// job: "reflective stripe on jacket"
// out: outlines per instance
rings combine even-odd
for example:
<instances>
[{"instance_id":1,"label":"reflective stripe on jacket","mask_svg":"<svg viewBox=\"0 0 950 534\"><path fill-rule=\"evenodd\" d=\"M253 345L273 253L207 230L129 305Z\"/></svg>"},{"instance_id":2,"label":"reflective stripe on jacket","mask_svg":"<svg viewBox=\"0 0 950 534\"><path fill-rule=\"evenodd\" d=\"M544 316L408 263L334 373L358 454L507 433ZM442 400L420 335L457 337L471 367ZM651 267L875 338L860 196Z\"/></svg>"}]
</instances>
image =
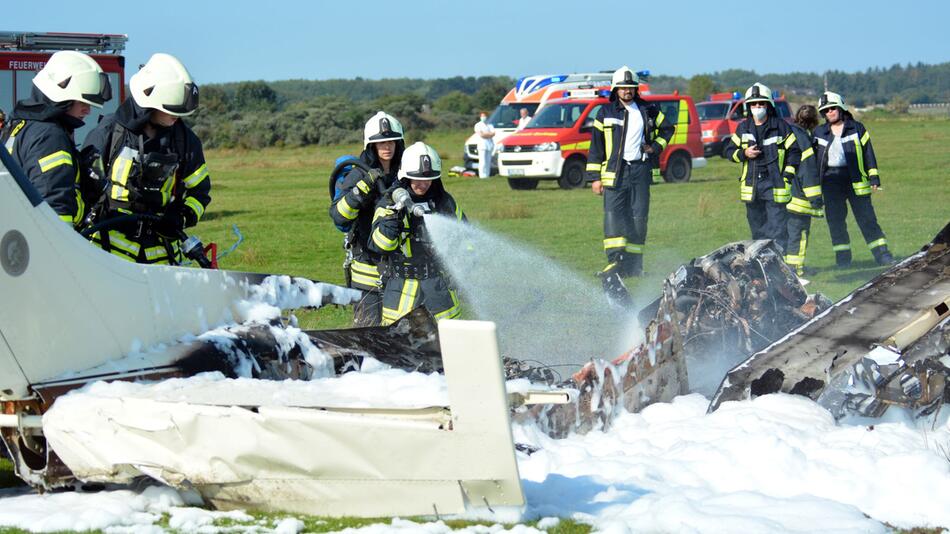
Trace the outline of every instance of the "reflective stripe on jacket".
<instances>
[{"instance_id":1,"label":"reflective stripe on jacket","mask_svg":"<svg viewBox=\"0 0 950 534\"><path fill-rule=\"evenodd\" d=\"M794 179L801 160L802 153L793 130L788 123L774 116L769 116L763 139L756 139L756 128L753 120L749 117L740 123L735 132L728 141L724 150L724 157L742 165L739 178L740 190L740 201L749 202L754 200L756 189L757 173L750 172L750 161L758 165L765 165L773 192L773 200L778 203L787 203L791 200L790 181ZM748 160L745 154L745 150L756 143L762 154L756 160Z\"/></svg>"},{"instance_id":2,"label":"reflective stripe on jacket","mask_svg":"<svg viewBox=\"0 0 950 534\"><path fill-rule=\"evenodd\" d=\"M619 100L615 99L600 108L594 120L591 141L586 169L593 180L601 180L604 187L613 187L622 160L627 124L627 114L626 109ZM675 130L674 126L656 104L642 100L638 95L634 100L641 114L644 127L644 143L652 146L654 152L648 156L653 170L659 167L659 154L668 146Z\"/></svg>"},{"instance_id":3,"label":"reflective stripe on jacket","mask_svg":"<svg viewBox=\"0 0 950 534\"><path fill-rule=\"evenodd\" d=\"M802 152L801 160L796 175L790 182L790 190L791 198L786 208L790 212L817 217L824 217L823 209L813 207L811 201L821 198L821 188L816 159L812 145L810 134L804 129L796 125L791 125L799 148Z\"/></svg>"},{"instance_id":4,"label":"reflective stripe on jacket","mask_svg":"<svg viewBox=\"0 0 950 534\"><path fill-rule=\"evenodd\" d=\"M841 135L842 146L855 195L867 195L871 193L871 186L880 186L880 179L876 159L868 132L862 123L846 117ZM813 133L815 144L816 159L819 170L819 175L823 179L828 167L828 148L834 137L830 126L827 122L818 126Z\"/></svg>"}]
</instances>

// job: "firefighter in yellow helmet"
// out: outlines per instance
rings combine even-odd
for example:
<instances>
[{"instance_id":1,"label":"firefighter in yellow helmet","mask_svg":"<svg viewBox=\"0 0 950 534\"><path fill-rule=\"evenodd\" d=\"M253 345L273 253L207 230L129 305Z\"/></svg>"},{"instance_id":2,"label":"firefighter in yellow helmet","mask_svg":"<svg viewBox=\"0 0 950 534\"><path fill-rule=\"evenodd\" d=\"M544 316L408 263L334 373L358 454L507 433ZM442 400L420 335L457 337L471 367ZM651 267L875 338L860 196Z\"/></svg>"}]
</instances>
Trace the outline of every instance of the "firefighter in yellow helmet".
<instances>
[{"instance_id":1,"label":"firefighter in yellow helmet","mask_svg":"<svg viewBox=\"0 0 950 534\"><path fill-rule=\"evenodd\" d=\"M90 235L94 243L121 258L139 263L180 264L183 258L180 244L184 229L198 224L210 201L211 182L200 139L180 118L193 114L198 106L198 88L189 72L176 57L158 52L129 80L131 96L122 103L114 114L106 116L86 139L84 150L94 150L101 158L107 185L102 199L97 206L95 223L101 229Z\"/></svg>"},{"instance_id":2,"label":"firefighter in yellow helmet","mask_svg":"<svg viewBox=\"0 0 950 534\"><path fill-rule=\"evenodd\" d=\"M107 76L91 57L77 51L61 51L52 55L43 68L34 76L31 96L18 102L2 134L2 143L22 169L43 198L66 223L76 227L81 223L89 197L95 197L95 186L86 189L86 173L81 168L80 155L75 148L74 131L82 126L91 106L100 107L111 98L111 87Z\"/></svg>"},{"instance_id":3,"label":"firefighter in yellow helmet","mask_svg":"<svg viewBox=\"0 0 950 534\"><path fill-rule=\"evenodd\" d=\"M381 198L375 213L369 248L385 256L381 269L384 282L382 310L382 324L389 325L419 306L423 306L437 319L448 319L458 317L461 310L456 292L450 288L448 278L431 245L425 226L425 213L441 214L465 222L465 216L453 197L446 191L441 179L441 159L433 148L420 141L405 149L400 167L398 186Z\"/></svg>"},{"instance_id":4,"label":"firefighter in yellow helmet","mask_svg":"<svg viewBox=\"0 0 950 534\"><path fill-rule=\"evenodd\" d=\"M639 93L639 77L628 67L624 66L616 70L612 77L610 102L599 110L595 118L586 170L594 193L604 195L604 249L609 263L600 274L609 295L613 286L622 285L621 277L642 276L643 260L650 200L650 186L653 180L653 170L658 167L660 154L669 143L674 131L672 123L655 104L643 100Z\"/></svg>"},{"instance_id":5,"label":"firefighter in yellow helmet","mask_svg":"<svg viewBox=\"0 0 950 534\"><path fill-rule=\"evenodd\" d=\"M802 152L792 128L777 115L771 91L768 87L760 83L755 83L745 93L744 106L748 117L739 125L724 148L724 157L742 165L739 179L740 191L740 200L745 203L747 219L753 239L772 239L786 252L788 245L787 213L786 205L791 199L790 183L794 180L802 156Z\"/></svg>"},{"instance_id":6,"label":"firefighter in yellow helmet","mask_svg":"<svg viewBox=\"0 0 950 534\"><path fill-rule=\"evenodd\" d=\"M846 223L847 203L850 203L860 230L877 263L881 265L891 265L896 262L889 250L886 238L878 222L871 200L871 193L880 187L880 178L875 155L869 133L863 124L855 120L840 95L832 92L825 92L819 99L818 111L825 117L825 123L818 126L814 132L816 155L820 173L827 220L838 267L848 267L851 262L851 245Z\"/></svg>"},{"instance_id":7,"label":"firefighter in yellow helmet","mask_svg":"<svg viewBox=\"0 0 950 534\"><path fill-rule=\"evenodd\" d=\"M378 201L395 183L405 147L403 126L396 118L380 110L366 121L364 128L364 149L357 162L351 162L352 168L345 176L339 188L339 194L330 202L329 215L337 227L347 232L345 241L348 257L345 267L349 286L363 291L363 297L354 307L354 326L375 326L380 324L382 316L382 283L378 267L382 256L368 248L367 243L370 236L374 212Z\"/></svg>"}]
</instances>

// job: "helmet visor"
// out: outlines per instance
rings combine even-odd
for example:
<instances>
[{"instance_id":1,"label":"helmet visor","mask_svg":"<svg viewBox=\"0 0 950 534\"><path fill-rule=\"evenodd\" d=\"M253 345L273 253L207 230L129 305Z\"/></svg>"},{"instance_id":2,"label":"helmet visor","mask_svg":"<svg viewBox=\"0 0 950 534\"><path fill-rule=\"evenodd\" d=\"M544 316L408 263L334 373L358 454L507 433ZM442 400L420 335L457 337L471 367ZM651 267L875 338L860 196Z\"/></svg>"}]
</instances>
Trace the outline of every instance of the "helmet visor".
<instances>
[{"instance_id":1,"label":"helmet visor","mask_svg":"<svg viewBox=\"0 0 950 534\"><path fill-rule=\"evenodd\" d=\"M111 83L106 73L99 73L99 93L83 93L82 98L92 104L100 106L111 99L112 97Z\"/></svg>"},{"instance_id":2,"label":"helmet visor","mask_svg":"<svg viewBox=\"0 0 950 534\"><path fill-rule=\"evenodd\" d=\"M165 110L171 113L182 114L187 114L196 110L199 103L199 93L197 85L193 83L186 83L184 86L184 95L182 104L174 105L168 104L164 105Z\"/></svg>"}]
</instances>

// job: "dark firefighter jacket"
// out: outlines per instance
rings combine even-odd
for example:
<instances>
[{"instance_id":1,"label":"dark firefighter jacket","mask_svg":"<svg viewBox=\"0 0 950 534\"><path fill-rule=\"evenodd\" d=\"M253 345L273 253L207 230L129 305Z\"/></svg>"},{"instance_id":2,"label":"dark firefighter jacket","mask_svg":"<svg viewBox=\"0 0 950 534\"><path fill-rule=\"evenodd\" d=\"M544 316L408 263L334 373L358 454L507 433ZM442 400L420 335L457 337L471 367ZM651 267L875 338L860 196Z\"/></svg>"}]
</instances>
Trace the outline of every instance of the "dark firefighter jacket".
<instances>
[{"instance_id":1,"label":"dark firefighter jacket","mask_svg":"<svg viewBox=\"0 0 950 534\"><path fill-rule=\"evenodd\" d=\"M74 226L79 224L84 216L85 204L81 190L80 158L73 139L73 131L85 124L81 120L66 114L73 101L57 103L50 100L35 87L30 98L18 102L3 132L2 143L24 171L45 201L49 204L62 220Z\"/></svg>"},{"instance_id":2,"label":"dark firefighter jacket","mask_svg":"<svg viewBox=\"0 0 950 534\"><path fill-rule=\"evenodd\" d=\"M786 208L789 212L818 217L823 217L823 212L820 201L821 197L821 188L816 159L811 142L811 135L805 129L793 124L791 127L795 135L798 146L802 153L801 160L795 175L790 181L790 192L791 198Z\"/></svg>"},{"instance_id":3,"label":"dark firefighter jacket","mask_svg":"<svg viewBox=\"0 0 950 534\"><path fill-rule=\"evenodd\" d=\"M626 109L616 97L612 96L612 100L606 105L602 106L594 119L591 141L586 170L592 180L601 180L604 187L613 187L623 157L624 143L628 121ZM675 131L675 126L664 115L657 105L643 100L638 94L634 100L642 116L644 144L652 146L654 152L648 156L653 169L658 169L660 153L666 148Z\"/></svg>"},{"instance_id":4,"label":"dark firefighter jacket","mask_svg":"<svg viewBox=\"0 0 950 534\"><path fill-rule=\"evenodd\" d=\"M368 243L370 249L388 256L388 264L383 267L399 277L422 279L441 274L441 268L432 249L423 218L410 215L404 209L396 211L390 208L393 204L391 197L387 194L379 202L375 211L371 238ZM466 217L452 196L445 190L441 179L435 180L423 197L412 196L413 202L429 202L433 213L454 217L459 221L467 221ZM403 185L407 191L412 191L407 185Z\"/></svg>"},{"instance_id":5,"label":"dark firefighter jacket","mask_svg":"<svg viewBox=\"0 0 950 534\"><path fill-rule=\"evenodd\" d=\"M372 169L380 171L378 178L371 177L366 171L359 167L354 167L345 177L340 189L346 192L330 203L329 214L334 223L340 228L350 228L347 234L346 245L352 254L350 269L351 284L355 287L368 290L378 289L381 285L378 267L381 258L378 253L366 247L372 231L373 216L376 205L385 193L394 185L404 146L403 140L398 140L394 158L391 163L391 173L382 175L382 167L373 148L368 146L360 155L359 159Z\"/></svg>"},{"instance_id":6,"label":"dark firefighter jacket","mask_svg":"<svg viewBox=\"0 0 950 534\"><path fill-rule=\"evenodd\" d=\"M211 180L200 140L181 119L169 128L160 128L154 138L146 138L144 131L151 111L138 106L131 97L122 103L114 114L105 116L99 124L86 138L84 147L94 147L101 156L109 183L107 190L108 209L126 213L147 213L159 215L171 209L179 210L184 216L186 227L194 226L199 221L210 201ZM154 172L143 172L143 159L147 165ZM163 172L172 168L176 165L173 173Z\"/></svg>"},{"instance_id":7,"label":"dark firefighter jacket","mask_svg":"<svg viewBox=\"0 0 950 534\"><path fill-rule=\"evenodd\" d=\"M880 180L876 159L869 134L863 124L852 119L849 113L845 112L845 116L841 139L847 165L855 194L861 196L871 194L871 186L880 186ZM830 124L825 123L818 126L813 133L820 176L824 176L827 166L828 159L827 150L834 137L831 131Z\"/></svg>"},{"instance_id":8,"label":"dark firefighter jacket","mask_svg":"<svg viewBox=\"0 0 950 534\"><path fill-rule=\"evenodd\" d=\"M774 202L787 204L791 199L790 182L794 179L803 154L791 126L782 119L770 114L761 140L756 137L756 127L751 116L740 123L724 149L724 157L741 164L740 183L740 200L747 202L753 201L757 190L772 189ZM758 158L750 161L745 155L745 149L755 143L761 152ZM763 184L757 182L762 175L767 182Z\"/></svg>"}]
</instances>

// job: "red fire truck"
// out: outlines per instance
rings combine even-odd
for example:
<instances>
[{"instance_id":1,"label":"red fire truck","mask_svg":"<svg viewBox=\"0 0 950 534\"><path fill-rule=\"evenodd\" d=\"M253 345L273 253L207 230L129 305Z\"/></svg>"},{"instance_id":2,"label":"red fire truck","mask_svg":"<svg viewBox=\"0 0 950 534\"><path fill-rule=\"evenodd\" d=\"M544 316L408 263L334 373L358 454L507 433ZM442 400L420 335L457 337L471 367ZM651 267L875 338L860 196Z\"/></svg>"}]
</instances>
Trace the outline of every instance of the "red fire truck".
<instances>
[{"instance_id":1,"label":"red fire truck","mask_svg":"<svg viewBox=\"0 0 950 534\"><path fill-rule=\"evenodd\" d=\"M30 96L33 76L42 68L53 53L62 50L75 50L87 53L98 62L109 78L113 91L113 98L104 104L102 109L92 108L92 112L85 120L85 126L76 131L76 141L80 144L87 132L94 128L101 115L112 113L125 98L124 69L125 59L121 54L128 39L126 35L111 34L10 32L0 32L0 108L9 116L16 102Z\"/></svg>"},{"instance_id":2,"label":"red fire truck","mask_svg":"<svg viewBox=\"0 0 950 534\"><path fill-rule=\"evenodd\" d=\"M728 139L735 131L739 123L745 119L743 106L744 100L741 93L737 91L732 93L727 92L711 94L708 101L696 104L697 111L701 122L703 147L705 156L721 155L724 141ZM772 92L778 116L790 123L793 120L788 102L776 92Z\"/></svg>"}]
</instances>

